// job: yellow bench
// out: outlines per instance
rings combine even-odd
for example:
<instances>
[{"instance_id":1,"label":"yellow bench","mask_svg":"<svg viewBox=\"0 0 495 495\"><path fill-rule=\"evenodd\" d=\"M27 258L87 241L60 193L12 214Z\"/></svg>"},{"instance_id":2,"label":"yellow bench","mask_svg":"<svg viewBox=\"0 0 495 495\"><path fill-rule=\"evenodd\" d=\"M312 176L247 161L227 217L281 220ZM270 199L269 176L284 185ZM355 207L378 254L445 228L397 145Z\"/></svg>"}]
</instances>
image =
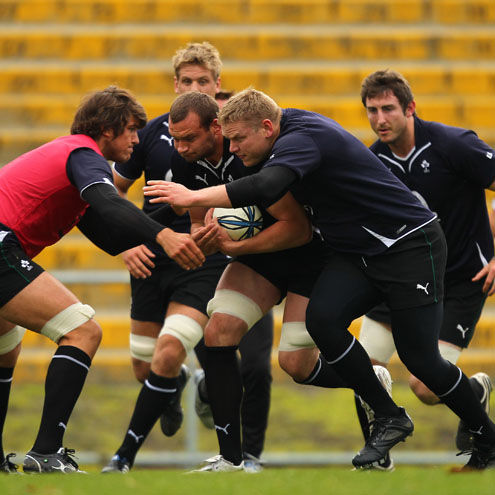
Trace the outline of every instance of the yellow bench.
<instances>
[{"instance_id":1,"label":"yellow bench","mask_svg":"<svg viewBox=\"0 0 495 495\"><path fill-rule=\"evenodd\" d=\"M495 32L491 26L442 28L392 26L384 29L380 26L368 26L358 29L352 29L343 25L334 27L313 25L301 26L296 30L287 26L275 26L269 29L262 25L234 26L226 25L221 28L202 24L198 25L142 26L99 26L63 25L56 29L49 27L4 26L0 34L0 58L15 59L105 60L111 58L146 60L169 60L176 50L192 40L200 41L208 40L217 47L225 60L234 59L253 61L274 60L404 60L415 61L445 58L452 60L493 60L495 56Z\"/></svg>"},{"instance_id":2,"label":"yellow bench","mask_svg":"<svg viewBox=\"0 0 495 495\"><path fill-rule=\"evenodd\" d=\"M117 23L142 22L217 22L233 24L250 23L274 23L283 22L296 24L315 23L419 23L433 20L440 23L484 23L495 21L495 9L492 0L305 0L186 0L179 2L171 0L1 0L0 5L0 15L2 19L12 22L46 22Z\"/></svg>"}]
</instances>

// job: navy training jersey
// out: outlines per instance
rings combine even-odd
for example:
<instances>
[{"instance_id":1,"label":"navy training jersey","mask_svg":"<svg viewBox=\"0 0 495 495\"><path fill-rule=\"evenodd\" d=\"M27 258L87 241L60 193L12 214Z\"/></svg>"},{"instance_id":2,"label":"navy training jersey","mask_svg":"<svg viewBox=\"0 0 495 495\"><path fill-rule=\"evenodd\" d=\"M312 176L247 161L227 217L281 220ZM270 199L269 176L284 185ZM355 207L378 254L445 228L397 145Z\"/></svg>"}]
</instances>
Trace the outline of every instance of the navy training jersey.
<instances>
[{"instance_id":1,"label":"navy training jersey","mask_svg":"<svg viewBox=\"0 0 495 495\"><path fill-rule=\"evenodd\" d=\"M67 175L71 183L82 193L88 187L97 183L107 183L114 187L113 176L112 172L107 160L103 156L88 148L78 148L71 153L68 158L66 167Z\"/></svg>"},{"instance_id":2,"label":"navy training jersey","mask_svg":"<svg viewBox=\"0 0 495 495\"><path fill-rule=\"evenodd\" d=\"M124 163L115 163L114 168L118 175L130 180L138 180L144 172L145 181L152 180L172 180L171 164L170 160L172 155L175 150L173 140L169 133L168 123L169 113L166 113L148 122L146 126L138 131L139 143L135 146L130 159ZM170 226L174 231L187 233L190 229L189 215L183 215L172 222ZM154 209L163 206L163 203L153 204L149 202L150 197L144 196L143 211L147 214Z\"/></svg>"},{"instance_id":3,"label":"navy training jersey","mask_svg":"<svg viewBox=\"0 0 495 495\"><path fill-rule=\"evenodd\" d=\"M412 190L426 206L438 215L447 241L448 251L446 279L453 281L472 277L494 256L493 239L489 223L484 190L495 181L495 152L472 131L448 126L440 123L423 121L416 116L414 120L415 138L415 146L406 158L400 158L393 154L387 145L378 140L370 148L394 174Z\"/></svg>"},{"instance_id":4,"label":"navy training jersey","mask_svg":"<svg viewBox=\"0 0 495 495\"><path fill-rule=\"evenodd\" d=\"M436 216L421 204L406 186L396 178L367 147L333 120L313 112L289 108L282 111L280 134L273 146L270 156L262 166L282 166L292 169L300 179L291 189L297 200L311 207L314 222L327 242L337 251L371 256L381 253L401 238L433 220Z\"/></svg>"},{"instance_id":5,"label":"navy training jersey","mask_svg":"<svg viewBox=\"0 0 495 495\"><path fill-rule=\"evenodd\" d=\"M202 159L192 162L186 161L176 150L171 159L172 165L172 170L174 181L182 184L192 190L197 190L212 186L225 184L259 171L260 167L245 167L241 159L229 151L230 141L224 138L223 149L223 156L217 164L212 164L207 159ZM275 222L275 219L268 214L264 208L260 207L263 217L263 226L266 227Z\"/></svg>"}]
</instances>

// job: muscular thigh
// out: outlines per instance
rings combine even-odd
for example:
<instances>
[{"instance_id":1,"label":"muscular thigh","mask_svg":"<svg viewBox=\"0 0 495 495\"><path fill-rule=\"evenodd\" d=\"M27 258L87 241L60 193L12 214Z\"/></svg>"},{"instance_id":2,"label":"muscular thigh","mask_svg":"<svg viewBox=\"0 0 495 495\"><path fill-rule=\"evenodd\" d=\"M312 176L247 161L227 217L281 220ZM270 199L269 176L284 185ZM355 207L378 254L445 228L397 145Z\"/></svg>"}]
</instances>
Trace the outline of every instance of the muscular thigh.
<instances>
[{"instance_id":1,"label":"muscular thigh","mask_svg":"<svg viewBox=\"0 0 495 495\"><path fill-rule=\"evenodd\" d=\"M48 321L67 307L78 302L78 298L60 282L47 272L43 272L5 304L0 309L0 316L5 319L11 322L34 331L39 332Z\"/></svg>"},{"instance_id":2,"label":"muscular thigh","mask_svg":"<svg viewBox=\"0 0 495 495\"><path fill-rule=\"evenodd\" d=\"M229 290L237 292L247 297L257 304L265 315L280 299L280 290L272 283L247 265L234 261L228 265L218 283L217 290Z\"/></svg>"}]
</instances>

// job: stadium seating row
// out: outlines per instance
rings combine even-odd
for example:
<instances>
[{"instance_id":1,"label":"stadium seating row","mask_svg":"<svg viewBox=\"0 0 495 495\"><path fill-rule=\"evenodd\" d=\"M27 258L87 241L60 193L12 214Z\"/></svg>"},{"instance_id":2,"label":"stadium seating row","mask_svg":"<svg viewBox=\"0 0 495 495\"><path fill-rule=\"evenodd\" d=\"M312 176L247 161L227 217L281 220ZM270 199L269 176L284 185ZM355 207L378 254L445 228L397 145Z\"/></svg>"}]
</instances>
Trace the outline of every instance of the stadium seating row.
<instances>
[{"instance_id":1,"label":"stadium seating row","mask_svg":"<svg viewBox=\"0 0 495 495\"><path fill-rule=\"evenodd\" d=\"M119 0L0 0L0 19L11 22L69 22L88 23L165 22L222 22L232 24L239 23L276 23L281 22L298 24L309 23L411 23L432 22L450 24L495 22L495 4L490 0L377 0L372 2L368 0L212 0L206 2L199 0Z\"/></svg>"},{"instance_id":2,"label":"stadium seating row","mask_svg":"<svg viewBox=\"0 0 495 495\"><path fill-rule=\"evenodd\" d=\"M18 25L4 25L0 31L0 59L14 59L105 60L109 58L144 60L169 60L176 50L191 40L192 35L197 39L207 39L217 47L225 59L241 59L249 61L290 60L326 60L343 61L356 59L379 61L401 60L424 61L435 59L493 61L495 57L495 32L492 26L456 27L444 27L425 25L411 27L397 26L366 26L354 29L348 26L310 25L299 26L297 30L288 25L273 25L269 27L262 25L213 25L209 24L129 25L98 26L60 25L55 29L50 25L39 25L32 27Z\"/></svg>"},{"instance_id":3,"label":"stadium seating row","mask_svg":"<svg viewBox=\"0 0 495 495\"><path fill-rule=\"evenodd\" d=\"M294 96L298 95L327 97L346 96L357 97L362 80L366 75L380 67L385 68L391 66L401 71L411 84L417 97L434 95L451 96L482 95L493 96L495 85L495 58L494 61L476 66L466 63L447 64L442 62L412 63L402 61L370 62L282 62L278 61L249 63L244 61L228 61L222 72L223 87L240 89L250 86L263 89L267 94ZM113 81L133 91L137 94L166 96L168 100L173 97L172 81L174 76L170 61L131 63L108 60L102 63L94 62L39 62L30 60L23 62L11 62L3 60L0 64L2 75L0 79L0 94L37 95L73 95L75 102L86 92L106 85Z\"/></svg>"}]
</instances>

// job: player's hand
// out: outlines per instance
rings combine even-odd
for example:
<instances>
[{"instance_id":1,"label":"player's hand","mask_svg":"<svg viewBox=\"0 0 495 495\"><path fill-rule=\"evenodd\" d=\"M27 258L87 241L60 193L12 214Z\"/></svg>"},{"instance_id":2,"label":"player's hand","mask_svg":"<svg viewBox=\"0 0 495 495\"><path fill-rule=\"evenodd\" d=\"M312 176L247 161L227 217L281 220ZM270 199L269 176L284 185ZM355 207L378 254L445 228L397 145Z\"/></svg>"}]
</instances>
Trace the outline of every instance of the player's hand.
<instances>
[{"instance_id":1,"label":"player's hand","mask_svg":"<svg viewBox=\"0 0 495 495\"><path fill-rule=\"evenodd\" d=\"M481 280L484 278L484 284L482 290L484 292L489 296L493 295L495 292L494 279L495 281L495 258L492 258L489 263L480 270L472 279L473 282Z\"/></svg>"},{"instance_id":2,"label":"player's hand","mask_svg":"<svg viewBox=\"0 0 495 495\"><path fill-rule=\"evenodd\" d=\"M204 226L195 230L191 235L193 239L201 250L206 256L218 252L220 249L217 240L217 228L214 224Z\"/></svg>"},{"instance_id":3,"label":"player's hand","mask_svg":"<svg viewBox=\"0 0 495 495\"><path fill-rule=\"evenodd\" d=\"M228 234L225 229L220 226L217 219L213 217L213 213L214 209L209 209L205 216L205 222L206 226L210 228L212 232L215 232L215 242L217 246L217 250L229 256L235 256L239 247L241 246L241 241L233 241Z\"/></svg>"},{"instance_id":4,"label":"player's hand","mask_svg":"<svg viewBox=\"0 0 495 495\"><path fill-rule=\"evenodd\" d=\"M165 228L157 234L156 240L162 247L168 256L179 264L184 269L188 270L200 267L205 260L205 256L196 244L189 234L179 233L175 232L169 228Z\"/></svg>"},{"instance_id":5,"label":"player's hand","mask_svg":"<svg viewBox=\"0 0 495 495\"><path fill-rule=\"evenodd\" d=\"M139 245L122 253L122 258L128 270L133 277L143 279L151 276L151 272L150 268L154 268L155 266L151 258L155 258L155 254L148 248L144 245Z\"/></svg>"},{"instance_id":6,"label":"player's hand","mask_svg":"<svg viewBox=\"0 0 495 495\"><path fill-rule=\"evenodd\" d=\"M191 191L181 184L171 182L155 180L147 181L147 185L143 189L145 196L151 197L150 203L168 203L174 206L186 207L193 206L194 195L195 191Z\"/></svg>"}]
</instances>

